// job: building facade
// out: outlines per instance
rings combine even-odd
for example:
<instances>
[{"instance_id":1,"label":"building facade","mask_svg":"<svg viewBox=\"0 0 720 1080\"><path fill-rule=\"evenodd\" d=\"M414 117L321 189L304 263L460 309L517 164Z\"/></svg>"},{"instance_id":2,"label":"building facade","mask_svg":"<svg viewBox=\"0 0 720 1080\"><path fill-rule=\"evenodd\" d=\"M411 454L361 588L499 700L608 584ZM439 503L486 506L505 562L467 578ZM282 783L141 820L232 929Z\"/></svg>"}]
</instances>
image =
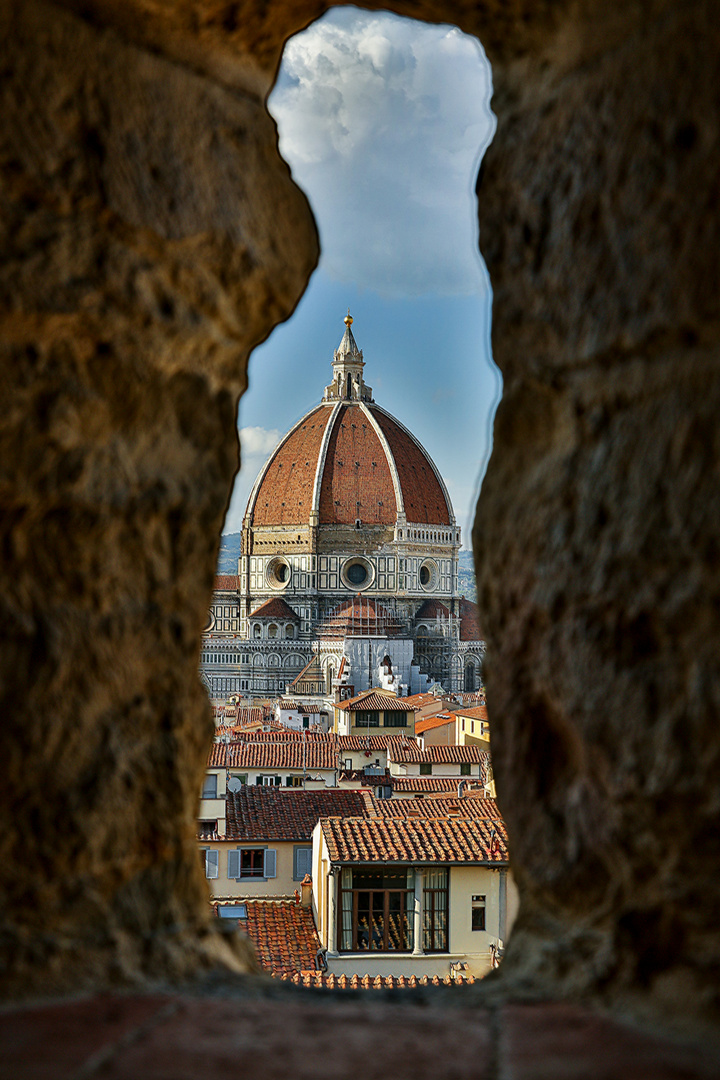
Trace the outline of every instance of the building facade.
<instances>
[{"instance_id":1,"label":"building facade","mask_svg":"<svg viewBox=\"0 0 720 1080\"><path fill-rule=\"evenodd\" d=\"M437 682L449 690L474 690L480 685L484 648L475 605L458 595L458 559L462 537L445 484L432 460L410 431L373 400L371 388L364 381L364 359L352 333L352 319L348 313L345 332L332 360L332 378L319 405L309 411L281 441L257 477L244 515L238 575L220 575L203 643L201 670L211 698L235 692L255 699L302 691L334 697L344 687L347 697L373 686L383 686L402 694L416 693Z\"/></svg>"}]
</instances>

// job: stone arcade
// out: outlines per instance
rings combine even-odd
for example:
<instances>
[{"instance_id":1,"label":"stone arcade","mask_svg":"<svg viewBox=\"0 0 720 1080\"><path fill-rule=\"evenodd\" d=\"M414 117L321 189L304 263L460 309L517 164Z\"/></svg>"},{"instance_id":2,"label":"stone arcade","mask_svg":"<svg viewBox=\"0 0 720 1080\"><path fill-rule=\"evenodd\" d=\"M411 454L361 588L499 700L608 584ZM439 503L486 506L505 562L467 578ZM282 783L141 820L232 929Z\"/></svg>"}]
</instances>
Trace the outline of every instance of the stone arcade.
<instances>
[{"instance_id":1,"label":"stone arcade","mask_svg":"<svg viewBox=\"0 0 720 1080\"><path fill-rule=\"evenodd\" d=\"M480 636L476 605L458 594L458 556L461 534L445 484L430 457L410 432L373 400L371 388L364 382L364 359L352 333L352 318L348 312L345 331L332 363L333 375L320 404L304 415L274 450L254 484L245 513L238 575L218 576L201 658L203 678L212 698L237 693L251 697L275 696L290 690L331 695L341 685L357 692L379 684L403 694L418 693L435 680L448 690L475 690L479 687L485 645Z\"/></svg>"}]
</instances>

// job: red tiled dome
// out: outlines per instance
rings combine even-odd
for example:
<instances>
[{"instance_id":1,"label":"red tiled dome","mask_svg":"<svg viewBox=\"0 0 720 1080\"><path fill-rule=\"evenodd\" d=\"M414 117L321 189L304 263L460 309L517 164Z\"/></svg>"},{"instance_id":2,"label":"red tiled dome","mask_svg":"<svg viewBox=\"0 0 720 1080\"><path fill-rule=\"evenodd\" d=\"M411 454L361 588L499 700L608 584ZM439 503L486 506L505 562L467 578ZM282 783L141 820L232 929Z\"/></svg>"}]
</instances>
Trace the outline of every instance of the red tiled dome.
<instances>
[{"instance_id":1,"label":"red tiled dome","mask_svg":"<svg viewBox=\"0 0 720 1080\"><path fill-rule=\"evenodd\" d=\"M399 511L404 510L407 522L428 525L450 525L454 520L448 497L438 473L424 449L398 421L372 402L346 401L335 403L329 400L309 412L282 440L261 474L248 503L245 522L252 527L308 524L314 511L319 525L355 524L359 520L364 525L394 525Z\"/></svg>"}]
</instances>

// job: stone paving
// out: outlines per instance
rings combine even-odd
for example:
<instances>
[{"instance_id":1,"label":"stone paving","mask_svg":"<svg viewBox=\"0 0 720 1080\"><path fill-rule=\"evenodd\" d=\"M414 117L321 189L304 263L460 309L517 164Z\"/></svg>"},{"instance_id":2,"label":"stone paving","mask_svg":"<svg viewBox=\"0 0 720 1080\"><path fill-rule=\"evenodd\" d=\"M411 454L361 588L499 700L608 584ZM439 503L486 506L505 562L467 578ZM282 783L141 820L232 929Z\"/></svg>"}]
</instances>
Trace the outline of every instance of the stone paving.
<instances>
[{"instance_id":1,"label":"stone paving","mask_svg":"<svg viewBox=\"0 0 720 1080\"><path fill-rule=\"evenodd\" d=\"M335 995L297 991L274 997L203 997L177 993L102 995L0 1009L0 1080L146 1080L225 1080L240 1075L245 1080L296 1080L381 1075L396 1080L465 1080L665 1080L713 1080L720 1075L717 1045L682 1043L654 1036L624 1023L567 1003L509 1004L497 1008L435 1007L425 998L386 998L368 991L343 999Z\"/></svg>"}]
</instances>

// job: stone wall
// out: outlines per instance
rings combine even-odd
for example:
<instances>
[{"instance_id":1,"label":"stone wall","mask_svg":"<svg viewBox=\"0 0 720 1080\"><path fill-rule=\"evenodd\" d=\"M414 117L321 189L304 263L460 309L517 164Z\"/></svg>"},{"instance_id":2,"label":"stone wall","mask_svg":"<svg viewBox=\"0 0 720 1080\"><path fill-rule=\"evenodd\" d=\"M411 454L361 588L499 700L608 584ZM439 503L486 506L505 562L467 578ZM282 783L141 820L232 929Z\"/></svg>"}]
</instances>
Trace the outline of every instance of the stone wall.
<instances>
[{"instance_id":1,"label":"stone wall","mask_svg":"<svg viewBox=\"0 0 720 1080\"><path fill-rule=\"evenodd\" d=\"M0 896L4 995L192 974L216 963L239 971L250 962L211 928L191 832L211 722L196 676L200 634L210 598L220 525L235 470L235 411L250 350L295 306L318 254L310 211L277 153L275 129L263 106L286 38L325 10L321 3L87 0L60 5L28 0L3 8L0 131L3 247L2 598L2 846ZM542 997L578 992L662 1016L668 1007L717 1021L718 603L718 131L717 28L710 0L421 2L382 5L403 14L456 23L482 40L493 64L498 133L481 172L481 244L495 288L493 347L506 383L475 533L498 794L510 829L522 910L497 987Z\"/></svg>"}]
</instances>

